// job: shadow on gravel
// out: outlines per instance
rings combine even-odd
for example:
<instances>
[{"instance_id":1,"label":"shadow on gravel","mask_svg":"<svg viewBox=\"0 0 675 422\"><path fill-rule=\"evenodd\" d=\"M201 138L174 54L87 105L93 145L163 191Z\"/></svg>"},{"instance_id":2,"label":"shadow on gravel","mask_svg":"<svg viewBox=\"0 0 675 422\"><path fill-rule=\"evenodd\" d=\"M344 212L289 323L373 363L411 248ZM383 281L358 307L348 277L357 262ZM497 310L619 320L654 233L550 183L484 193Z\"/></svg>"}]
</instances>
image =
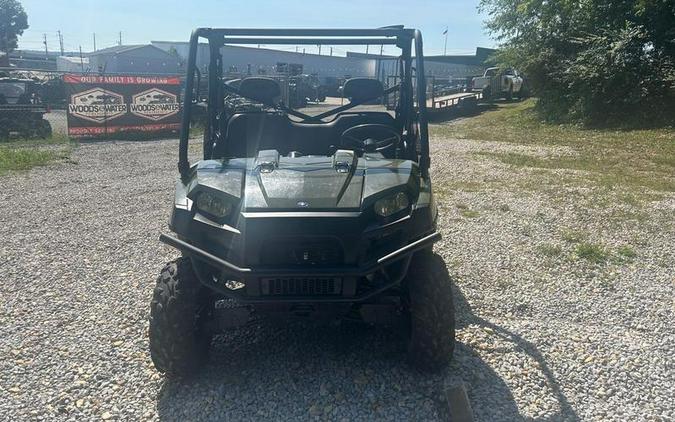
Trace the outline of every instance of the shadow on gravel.
<instances>
[{"instance_id":1,"label":"shadow on gravel","mask_svg":"<svg viewBox=\"0 0 675 422\"><path fill-rule=\"evenodd\" d=\"M443 373L431 375L419 373L406 365L404 344L392 331L347 323L337 326L320 326L299 322L285 324L263 321L254 326L235 330L215 338L207 367L193 379L184 381L166 380L158 394L157 411L162 421L203 420L278 420L318 418L324 420L448 420L448 410L444 393L446 387L465 383L477 421L509 421L522 419L509 388L487 363L469 346L457 342L454 362ZM474 315L460 291L455 289L459 328L472 324L491 327L495 332L513 342L540 361L544 370L548 372L545 362L533 346L517 336ZM558 388L554 387L563 409L568 409L569 405ZM570 409L563 411L563 415L575 415ZM552 386L558 386L549 371Z\"/></svg>"},{"instance_id":2,"label":"shadow on gravel","mask_svg":"<svg viewBox=\"0 0 675 422\"><path fill-rule=\"evenodd\" d=\"M362 325L351 324L329 327L296 322L284 325L264 321L255 327L235 331L218 337L214 341L210 362L203 372L191 381L166 381L159 393L157 408L161 421L190 420L306 420L312 417L331 420L435 420L439 418L440 393L448 374L424 375L411 369L404 363L405 353L401 341L391 332Z\"/></svg>"},{"instance_id":3,"label":"shadow on gravel","mask_svg":"<svg viewBox=\"0 0 675 422\"><path fill-rule=\"evenodd\" d=\"M539 369L546 379L547 386L552 390L559 407L559 413L552 415L548 415L544 418L530 418L526 420L565 421L575 421L580 419L562 391L558 382L543 356L536 346L519 335L474 314L469 303L455 284L453 290L456 310L458 330L473 325L490 329L504 341L511 343L519 350L531 357L539 365ZM482 379L477 383L470 383L467 388L476 419L489 421L496 420L523 420L513 400L512 393L497 374L490 370L495 379ZM491 406L492 400L488 403L478 403L474 396L487 397L480 389L484 387L488 388L497 395L494 399L512 402L514 406L505 408L500 405ZM478 358L478 354L472 349L461 344L459 348L464 348L467 355ZM496 380L501 385L497 387L488 385ZM509 413L504 414L504 409Z\"/></svg>"},{"instance_id":4,"label":"shadow on gravel","mask_svg":"<svg viewBox=\"0 0 675 422\"><path fill-rule=\"evenodd\" d=\"M233 331L215 338L208 366L193 379L185 381L165 380L158 396L157 410L162 421L199 420L270 420L307 419L311 417L334 420L447 420L448 410L444 400L444 387L465 382L479 389L488 388L498 406L494 412L482 412L486 421L518 419L518 410L506 385L469 347L458 343L455 360L445 372L432 375L419 373L406 365L404 344L392 331L348 323L337 326L318 326L307 323L276 324L270 321L263 321L255 326ZM477 385L470 377L480 373L481 384Z\"/></svg>"}]
</instances>

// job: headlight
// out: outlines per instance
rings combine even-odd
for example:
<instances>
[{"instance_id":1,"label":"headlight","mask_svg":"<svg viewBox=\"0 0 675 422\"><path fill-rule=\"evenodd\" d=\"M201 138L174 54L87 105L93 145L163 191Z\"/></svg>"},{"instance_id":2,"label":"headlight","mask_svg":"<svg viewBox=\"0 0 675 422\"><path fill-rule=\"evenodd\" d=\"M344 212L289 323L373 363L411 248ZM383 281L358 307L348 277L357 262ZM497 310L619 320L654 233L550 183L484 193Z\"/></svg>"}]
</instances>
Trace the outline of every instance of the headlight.
<instances>
[{"instance_id":1,"label":"headlight","mask_svg":"<svg viewBox=\"0 0 675 422\"><path fill-rule=\"evenodd\" d=\"M221 196L208 192L202 192L197 197L195 203L197 209L216 218L224 218L231 212L232 208L231 202Z\"/></svg>"},{"instance_id":2,"label":"headlight","mask_svg":"<svg viewBox=\"0 0 675 422\"><path fill-rule=\"evenodd\" d=\"M409 201L407 196L404 192L400 192L392 196L381 199L375 202L374 207L375 213L382 217L387 217L405 209L409 206Z\"/></svg>"}]
</instances>

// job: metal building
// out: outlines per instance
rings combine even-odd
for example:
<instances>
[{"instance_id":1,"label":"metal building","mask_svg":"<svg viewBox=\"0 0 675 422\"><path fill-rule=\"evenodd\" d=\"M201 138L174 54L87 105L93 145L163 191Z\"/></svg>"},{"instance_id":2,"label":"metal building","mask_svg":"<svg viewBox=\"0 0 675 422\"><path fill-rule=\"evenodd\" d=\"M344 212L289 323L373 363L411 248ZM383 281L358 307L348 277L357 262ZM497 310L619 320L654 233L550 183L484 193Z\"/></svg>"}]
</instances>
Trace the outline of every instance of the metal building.
<instances>
[{"instance_id":1,"label":"metal building","mask_svg":"<svg viewBox=\"0 0 675 422\"><path fill-rule=\"evenodd\" d=\"M181 67L179 58L151 44L145 45L126 45L107 48L86 54L89 60L89 66L92 72L117 73L137 73L158 74L175 75L185 72Z\"/></svg>"},{"instance_id":2,"label":"metal building","mask_svg":"<svg viewBox=\"0 0 675 422\"><path fill-rule=\"evenodd\" d=\"M79 56L60 56L56 58L56 70L61 72L82 73L86 73L92 71L89 61L89 57Z\"/></svg>"},{"instance_id":3,"label":"metal building","mask_svg":"<svg viewBox=\"0 0 675 422\"><path fill-rule=\"evenodd\" d=\"M368 77L374 76L376 63L372 60L353 57L323 55L263 48L257 48L225 45L221 50L223 58L223 71L247 74L271 74L275 72L277 64L281 63L296 64L302 64L304 74L317 74L321 77L343 77L348 76L355 77L359 76ZM175 51L180 57L187 57L189 46L187 42L152 41L153 45L165 51ZM209 61L209 53L207 44L200 44L197 58L197 65L200 70L206 71Z\"/></svg>"}]
</instances>

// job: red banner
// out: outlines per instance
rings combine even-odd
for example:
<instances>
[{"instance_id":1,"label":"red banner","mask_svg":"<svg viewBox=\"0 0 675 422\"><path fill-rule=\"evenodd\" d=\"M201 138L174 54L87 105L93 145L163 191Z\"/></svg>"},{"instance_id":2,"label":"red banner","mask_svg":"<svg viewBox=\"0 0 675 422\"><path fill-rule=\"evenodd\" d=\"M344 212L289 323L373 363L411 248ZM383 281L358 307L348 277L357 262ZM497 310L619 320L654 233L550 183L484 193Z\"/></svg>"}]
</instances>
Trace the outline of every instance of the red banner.
<instances>
[{"instance_id":1,"label":"red banner","mask_svg":"<svg viewBox=\"0 0 675 422\"><path fill-rule=\"evenodd\" d=\"M178 77L121 75L75 75L67 74L64 78L69 99L68 112L68 131L70 136L96 136L114 133L135 131L146 132L178 130L180 125L180 81Z\"/></svg>"}]
</instances>

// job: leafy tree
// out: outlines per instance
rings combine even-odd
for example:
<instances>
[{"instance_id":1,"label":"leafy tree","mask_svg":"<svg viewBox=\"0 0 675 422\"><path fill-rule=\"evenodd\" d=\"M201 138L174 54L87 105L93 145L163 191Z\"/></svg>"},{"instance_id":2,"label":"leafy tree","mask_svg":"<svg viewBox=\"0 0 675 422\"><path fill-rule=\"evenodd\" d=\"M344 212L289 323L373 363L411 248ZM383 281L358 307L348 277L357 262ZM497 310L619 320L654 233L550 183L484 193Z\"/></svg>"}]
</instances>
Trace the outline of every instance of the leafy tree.
<instances>
[{"instance_id":1,"label":"leafy tree","mask_svg":"<svg viewBox=\"0 0 675 422\"><path fill-rule=\"evenodd\" d=\"M0 0L0 51L9 52L17 48L18 36L22 35L24 30L28 28L27 15L18 0Z\"/></svg>"},{"instance_id":2,"label":"leafy tree","mask_svg":"<svg viewBox=\"0 0 675 422\"><path fill-rule=\"evenodd\" d=\"M631 121L675 121L675 0L482 0L480 8L490 15L485 26L501 43L502 47L495 59L502 64L517 66L528 76L528 82L540 99L538 106L543 115L553 120L584 121L588 123L613 123Z\"/></svg>"}]
</instances>

